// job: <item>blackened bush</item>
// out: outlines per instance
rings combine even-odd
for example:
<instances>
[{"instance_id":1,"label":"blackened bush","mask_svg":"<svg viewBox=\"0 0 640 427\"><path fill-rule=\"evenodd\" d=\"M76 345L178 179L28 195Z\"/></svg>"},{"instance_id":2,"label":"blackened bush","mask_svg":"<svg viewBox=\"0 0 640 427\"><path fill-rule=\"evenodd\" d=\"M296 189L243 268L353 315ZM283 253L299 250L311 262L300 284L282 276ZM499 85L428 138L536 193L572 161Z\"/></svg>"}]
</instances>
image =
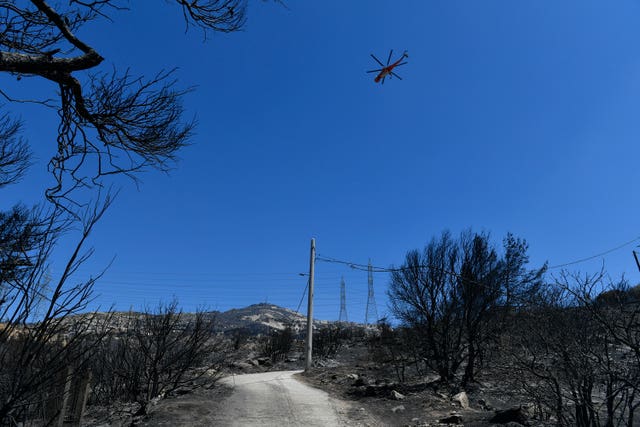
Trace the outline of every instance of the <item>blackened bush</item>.
<instances>
[{"instance_id":1,"label":"blackened bush","mask_svg":"<svg viewBox=\"0 0 640 427\"><path fill-rule=\"evenodd\" d=\"M116 400L140 403L139 413L145 413L147 405L152 399L183 389L189 390L216 382L218 368L222 363L227 353L220 340L213 333L214 319L203 312L199 311L192 315L186 315L179 310L175 300L168 304L160 304L155 312L148 310L140 314L129 313L124 330L110 335L92 366L95 381L92 402L106 404Z\"/></svg>"},{"instance_id":2,"label":"blackened bush","mask_svg":"<svg viewBox=\"0 0 640 427\"><path fill-rule=\"evenodd\" d=\"M350 337L350 331L346 328L342 328L339 326L329 326L322 328L315 332L313 338L313 357L323 359L334 357L342 346L344 341Z\"/></svg>"},{"instance_id":3,"label":"blackened bush","mask_svg":"<svg viewBox=\"0 0 640 427\"><path fill-rule=\"evenodd\" d=\"M294 341L294 335L291 327L287 326L284 330L273 330L269 336L263 341L262 352L263 356L269 357L274 362L286 359L287 354L291 351Z\"/></svg>"}]
</instances>

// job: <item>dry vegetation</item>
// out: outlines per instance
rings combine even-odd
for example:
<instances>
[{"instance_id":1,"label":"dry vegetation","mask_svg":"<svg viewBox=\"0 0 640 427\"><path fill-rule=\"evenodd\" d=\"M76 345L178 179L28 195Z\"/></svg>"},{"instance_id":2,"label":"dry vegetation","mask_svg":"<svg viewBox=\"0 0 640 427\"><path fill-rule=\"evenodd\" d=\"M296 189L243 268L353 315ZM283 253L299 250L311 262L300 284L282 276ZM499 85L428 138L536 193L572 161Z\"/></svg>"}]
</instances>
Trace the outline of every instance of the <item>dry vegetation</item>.
<instances>
[{"instance_id":1,"label":"dry vegetation","mask_svg":"<svg viewBox=\"0 0 640 427\"><path fill-rule=\"evenodd\" d=\"M424 348L430 343L422 338L426 332L417 326L399 325L394 328L383 322L375 332L369 332L366 337L343 342L339 354L325 367L319 366L306 376L307 380L344 398L357 400L359 405L392 425L458 424L484 426L493 424L563 426L640 426L637 414L640 365L638 347L640 336L640 287L630 288L624 283L605 283L603 274L587 276L563 274L559 275L557 282L545 285L545 291L537 295L536 304L487 317L486 322L500 322L500 326L480 352L473 382L465 380L465 369L460 367L445 379L433 361L426 357L431 350ZM468 353L464 347L460 356L464 366ZM470 406L460 396L463 391Z\"/></svg>"},{"instance_id":2,"label":"dry vegetation","mask_svg":"<svg viewBox=\"0 0 640 427\"><path fill-rule=\"evenodd\" d=\"M108 186L108 176L119 173L135 179L138 172L150 166L165 171L192 134L194 123L183 118L182 98L186 90L177 88L171 73L161 71L149 78L131 76L128 72L100 72L101 55L79 37L94 22L122 11L121 2L109 0L56 2L34 1L0 2L0 71L18 80L26 76L55 84L55 99L44 93L40 99L19 99L0 90L7 103L28 102L57 111L59 119L48 167L53 179L43 194L46 204L30 208L18 203L0 214L0 426L48 425L62 420L78 422L86 400L98 423L119 419L124 423L140 422L160 398L211 387L224 368L240 371L299 366L301 336L293 327L256 337L230 330L226 336L214 332L215 319L202 312L185 316L174 302L134 315L86 314L99 273L79 280L78 269L92 255L85 242L112 201L99 190ZM377 329L331 325L318 330L313 351L319 366L305 378L342 396L357 401L391 425L444 423L472 425L515 424L605 427L640 425L640 290L622 281L610 281L603 272L594 275L562 274L545 280L545 268L527 269L527 243L508 234L500 250L491 246L488 235L467 232L455 239L448 232L433 240L421 251L409 251L402 266L391 269L389 295L398 325L380 324ZM241 1L174 1L188 24L206 31L234 32L243 26L246 2ZM0 190L19 181L32 165L29 145L21 136L22 122L0 112ZM64 235L69 252L59 274L49 275L51 255Z\"/></svg>"},{"instance_id":3,"label":"dry vegetation","mask_svg":"<svg viewBox=\"0 0 640 427\"><path fill-rule=\"evenodd\" d=\"M23 84L0 90L3 107L26 103L57 114L58 124L42 141L54 141L47 167L52 179L42 187L43 204L30 208L18 202L0 213L0 414L0 425L50 424L64 420L78 422L84 403L87 380L92 376L93 400L108 399L118 393L120 399L135 402L137 412L144 412L148 400L185 388L218 363L216 342L205 319L196 315L192 322L180 322L182 316L174 304L146 313L119 334L115 332L109 315L87 315L94 283L101 277L102 271L80 279L77 272L93 251L85 247L88 237L111 203L109 176L118 175L138 179L138 173L150 167L167 171L180 149L187 144L196 123L185 117L182 99L187 90L178 88L172 73L160 70L151 76L134 76L113 66L102 70L103 56L89 43L91 26L102 20L113 22L116 15L127 11L128 3L117 0L59 1L30 0L0 2L0 72ZM239 30L245 22L246 2L234 0L204 0L197 2L177 0L163 3L163 7L175 6L188 25L207 33L214 31L231 32ZM22 136L23 122L4 110L0 114L0 190L21 180L33 164L29 142ZM26 98L15 92L35 81L51 83L51 90ZM51 269L52 252L56 251L58 263ZM112 351L124 356L114 359Z\"/></svg>"}]
</instances>

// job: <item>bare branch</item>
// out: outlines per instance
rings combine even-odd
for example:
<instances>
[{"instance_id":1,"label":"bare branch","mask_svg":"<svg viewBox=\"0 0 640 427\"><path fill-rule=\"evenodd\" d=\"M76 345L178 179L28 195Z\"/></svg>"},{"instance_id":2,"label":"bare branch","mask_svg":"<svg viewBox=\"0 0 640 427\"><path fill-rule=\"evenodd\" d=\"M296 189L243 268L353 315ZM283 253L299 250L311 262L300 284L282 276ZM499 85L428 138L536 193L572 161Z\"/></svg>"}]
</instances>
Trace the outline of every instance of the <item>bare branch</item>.
<instances>
[{"instance_id":1,"label":"bare branch","mask_svg":"<svg viewBox=\"0 0 640 427\"><path fill-rule=\"evenodd\" d=\"M121 75L114 73L93 76L88 89L91 97L84 97L79 83L74 78L65 81L60 84L63 103L59 112L60 124L58 131L58 154L49 162L49 169L56 179L56 185L47 190L47 196L51 201L64 200L75 188L101 186L101 180L105 175L124 174L136 179L134 173L150 166L167 171L177 151L187 144L195 125L194 121L182 122L183 109L181 98L188 90L180 91L174 88L176 81L171 79L173 71L159 73L149 81L132 77L127 73ZM89 178L85 165L90 161L97 166L94 173ZM65 187L64 180L70 177L70 184ZM94 140L100 141L100 146Z\"/></svg>"},{"instance_id":2,"label":"bare branch","mask_svg":"<svg viewBox=\"0 0 640 427\"><path fill-rule=\"evenodd\" d=\"M181 7L187 26L192 23L206 31L211 30L219 32L231 32L239 30L244 24L246 20L246 0L197 0L193 1L185 0L175 0Z\"/></svg>"},{"instance_id":3,"label":"bare branch","mask_svg":"<svg viewBox=\"0 0 640 427\"><path fill-rule=\"evenodd\" d=\"M4 91L0 89L0 95L10 102L16 103L39 104L50 108L54 108L54 100L50 98L42 100L32 99L22 99L14 98L10 96Z\"/></svg>"},{"instance_id":4,"label":"bare branch","mask_svg":"<svg viewBox=\"0 0 640 427\"><path fill-rule=\"evenodd\" d=\"M21 123L12 119L6 113L0 117L0 188L12 183L17 182L25 173L28 168L31 164L30 160L31 154L28 146L25 141L18 137L21 127Z\"/></svg>"}]
</instances>

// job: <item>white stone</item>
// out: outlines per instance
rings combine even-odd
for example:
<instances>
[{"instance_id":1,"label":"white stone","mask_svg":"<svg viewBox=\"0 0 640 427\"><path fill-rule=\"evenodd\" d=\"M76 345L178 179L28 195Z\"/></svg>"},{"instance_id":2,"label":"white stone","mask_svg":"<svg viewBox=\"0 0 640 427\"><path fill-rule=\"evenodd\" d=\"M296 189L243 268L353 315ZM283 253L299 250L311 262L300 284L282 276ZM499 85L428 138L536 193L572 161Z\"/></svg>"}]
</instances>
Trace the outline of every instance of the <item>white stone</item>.
<instances>
[{"instance_id":1,"label":"white stone","mask_svg":"<svg viewBox=\"0 0 640 427\"><path fill-rule=\"evenodd\" d=\"M457 394L452 397L452 400L460 405L460 407L464 409L468 409L469 407L469 400L467 395L464 391Z\"/></svg>"},{"instance_id":2,"label":"white stone","mask_svg":"<svg viewBox=\"0 0 640 427\"><path fill-rule=\"evenodd\" d=\"M401 400L405 399L405 395L404 395L400 393L395 390L394 389L391 393L393 399L397 400Z\"/></svg>"}]
</instances>

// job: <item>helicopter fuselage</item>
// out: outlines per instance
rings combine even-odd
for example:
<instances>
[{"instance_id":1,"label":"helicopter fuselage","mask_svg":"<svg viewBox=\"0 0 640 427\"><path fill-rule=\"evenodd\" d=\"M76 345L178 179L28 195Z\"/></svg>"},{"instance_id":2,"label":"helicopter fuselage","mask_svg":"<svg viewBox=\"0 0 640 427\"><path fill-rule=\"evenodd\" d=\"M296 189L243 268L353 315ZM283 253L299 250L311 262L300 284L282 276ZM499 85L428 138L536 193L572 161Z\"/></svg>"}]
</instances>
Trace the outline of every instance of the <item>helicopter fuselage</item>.
<instances>
[{"instance_id":1,"label":"helicopter fuselage","mask_svg":"<svg viewBox=\"0 0 640 427\"><path fill-rule=\"evenodd\" d=\"M399 59L395 62L392 64L382 68L382 69L379 74L375 77L374 82L378 83L382 80L388 76L392 74L394 68L400 64L408 55L404 54L403 54L400 59Z\"/></svg>"}]
</instances>

